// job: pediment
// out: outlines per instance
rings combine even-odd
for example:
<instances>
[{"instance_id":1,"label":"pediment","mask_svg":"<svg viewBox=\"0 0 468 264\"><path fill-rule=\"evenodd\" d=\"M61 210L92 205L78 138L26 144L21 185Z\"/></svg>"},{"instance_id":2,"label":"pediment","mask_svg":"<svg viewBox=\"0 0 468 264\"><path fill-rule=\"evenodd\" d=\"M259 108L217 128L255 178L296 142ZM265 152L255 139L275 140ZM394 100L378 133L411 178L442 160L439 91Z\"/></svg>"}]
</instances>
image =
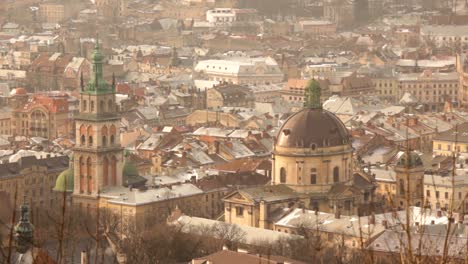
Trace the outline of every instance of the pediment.
<instances>
[{"instance_id":1,"label":"pediment","mask_svg":"<svg viewBox=\"0 0 468 264\"><path fill-rule=\"evenodd\" d=\"M238 191L235 191L235 192L225 197L224 200L228 200L232 202L238 202L251 203L252 201L252 200L243 195Z\"/></svg>"}]
</instances>

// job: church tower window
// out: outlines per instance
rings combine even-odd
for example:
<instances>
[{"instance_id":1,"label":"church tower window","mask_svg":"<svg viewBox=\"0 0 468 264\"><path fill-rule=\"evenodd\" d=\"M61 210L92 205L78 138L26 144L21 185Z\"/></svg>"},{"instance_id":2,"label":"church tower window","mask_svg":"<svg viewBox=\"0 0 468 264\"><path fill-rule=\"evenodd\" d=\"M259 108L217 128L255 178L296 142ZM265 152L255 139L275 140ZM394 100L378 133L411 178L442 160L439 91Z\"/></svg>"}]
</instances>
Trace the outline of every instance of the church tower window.
<instances>
[{"instance_id":1,"label":"church tower window","mask_svg":"<svg viewBox=\"0 0 468 264\"><path fill-rule=\"evenodd\" d=\"M338 183L339 181L339 168L337 165L335 168L334 166L333 173L333 179L334 183Z\"/></svg>"},{"instance_id":2,"label":"church tower window","mask_svg":"<svg viewBox=\"0 0 468 264\"><path fill-rule=\"evenodd\" d=\"M286 181L286 169L283 167L281 167L280 172L280 183L285 183Z\"/></svg>"},{"instance_id":3,"label":"church tower window","mask_svg":"<svg viewBox=\"0 0 468 264\"><path fill-rule=\"evenodd\" d=\"M108 161L107 157L104 157L102 165L103 167L102 166L103 172L103 185L106 186L108 185L109 167L109 159Z\"/></svg>"},{"instance_id":4,"label":"church tower window","mask_svg":"<svg viewBox=\"0 0 468 264\"><path fill-rule=\"evenodd\" d=\"M87 162L87 180L88 178L87 187L87 192L90 193L92 192L93 184L92 185L93 179L93 169L91 157L88 157Z\"/></svg>"},{"instance_id":5,"label":"church tower window","mask_svg":"<svg viewBox=\"0 0 468 264\"><path fill-rule=\"evenodd\" d=\"M92 126L88 126L87 132L88 134L88 145L91 146L93 145L93 131Z\"/></svg>"},{"instance_id":6,"label":"church tower window","mask_svg":"<svg viewBox=\"0 0 468 264\"><path fill-rule=\"evenodd\" d=\"M107 145L107 128L108 127L104 126L101 131L102 137L102 145L105 146Z\"/></svg>"},{"instance_id":7,"label":"church tower window","mask_svg":"<svg viewBox=\"0 0 468 264\"><path fill-rule=\"evenodd\" d=\"M113 103L112 100L109 100L108 103L108 111L110 112L114 111Z\"/></svg>"}]
</instances>

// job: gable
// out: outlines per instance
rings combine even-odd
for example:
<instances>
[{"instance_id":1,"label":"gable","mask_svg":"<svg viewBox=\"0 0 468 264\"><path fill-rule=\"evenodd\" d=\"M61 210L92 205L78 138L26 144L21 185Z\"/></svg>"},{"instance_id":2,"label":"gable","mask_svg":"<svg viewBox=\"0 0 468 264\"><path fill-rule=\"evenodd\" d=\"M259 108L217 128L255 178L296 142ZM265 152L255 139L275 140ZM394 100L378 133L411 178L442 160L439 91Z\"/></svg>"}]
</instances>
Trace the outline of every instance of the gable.
<instances>
[{"instance_id":1,"label":"gable","mask_svg":"<svg viewBox=\"0 0 468 264\"><path fill-rule=\"evenodd\" d=\"M253 200L250 199L243 195L238 191L236 191L228 195L224 198L224 202L225 201L232 203L249 203L249 204L253 203Z\"/></svg>"}]
</instances>

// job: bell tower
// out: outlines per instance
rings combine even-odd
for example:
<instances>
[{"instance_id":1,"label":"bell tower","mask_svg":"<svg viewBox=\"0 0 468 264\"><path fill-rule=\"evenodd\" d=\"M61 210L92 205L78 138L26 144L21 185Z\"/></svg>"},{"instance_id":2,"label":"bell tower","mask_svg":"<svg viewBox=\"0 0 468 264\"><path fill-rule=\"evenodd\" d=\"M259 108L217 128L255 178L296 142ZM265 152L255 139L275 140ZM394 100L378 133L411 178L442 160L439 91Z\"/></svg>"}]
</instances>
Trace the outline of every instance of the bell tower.
<instances>
[{"instance_id":1,"label":"bell tower","mask_svg":"<svg viewBox=\"0 0 468 264\"><path fill-rule=\"evenodd\" d=\"M119 126L121 118L115 102L115 79L114 75L111 86L103 79L103 65L104 57L100 50L99 43L97 40L92 56L93 72L88 84L85 85L82 77L81 79L80 106L79 115L75 118L76 140L73 159L74 179L73 201L81 203L85 200L90 201L97 198L102 189L107 186L122 186L122 175L123 153L120 143Z\"/></svg>"},{"instance_id":2,"label":"bell tower","mask_svg":"<svg viewBox=\"0 0 468 264\"><path fill-rule=\"evenodd\" d=\"M413 151L409 151L401 155L395 167L397 185L396 196L396 207L405 208L405 206L415 206L422 207L424 199L424 188L423 184L424 176L424 168L423 163L419 155Z\"/></svg>"}]
</instances>

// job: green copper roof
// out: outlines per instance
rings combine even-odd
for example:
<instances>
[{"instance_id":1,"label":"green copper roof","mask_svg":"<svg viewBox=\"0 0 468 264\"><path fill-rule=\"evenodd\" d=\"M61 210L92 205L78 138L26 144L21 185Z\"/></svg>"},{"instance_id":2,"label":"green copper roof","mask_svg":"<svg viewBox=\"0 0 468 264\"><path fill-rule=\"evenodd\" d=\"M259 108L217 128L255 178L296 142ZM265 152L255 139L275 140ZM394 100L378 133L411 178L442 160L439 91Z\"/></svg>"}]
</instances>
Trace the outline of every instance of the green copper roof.
<instances>
[{"instance_id":1,"label":"green copper roof","mask_svg":"<svg viewBox=\"0 0 468 264\"><path fill-rule=\"evenodd\" d=\"M310 79L305 88L305 98L304 107L317 109L322 108L321 100L321 88L319 84L316 80L312 79Z\"/></svg>"},{"instance_id":2,"label":"green copper roof","mask_svg":"<svg viewBox=\"0 0 468 264\"><path fill-rule=\"evenodd\" d=\"M16 245L18 253L24 253L32 246L33 240L34 227L31 223L29 217L29 206L25 203L20 208L21 212L21 216L19 221L16 225L14 229L15 233Z\"/></svg>"},{"instance_id":3,"label":"green copper roof","mask_svg":"<svg viewBox=\"0 0 468 264\"><path fill-rule=\"evenodd\" d=\"M136 167L133 163L126 160L125 162L124 160L123 171L123 176L138 176L138 171Z\"/></svg>"},{"instance_id":4,"label":"green copper roof","mask_svg":"<svg viewBox=\"0 0 468 264\"><path fill-rule=\"evenodd\" d=\"M402 154L397 163L397 166L404 167L412 168L417 167L423 166L423 163L421 158L420 155L415 152L411 151L410 153L409 151L409 159L408 157L408 153L406 153Z\"/></svg>"},{"instance_id":5,"label":"green copper roof","mask_svg":"<svg viewBox=\"0 0 468 264\"><path fill-rule=\"evenodd\" d=\"M82 81L82 93L90 93L94 94L107 93L113 92L115 89L115 79L113 75L113 82L111 86L104 80L103 73L103 68L104 56L101 52L98 39L91 57L93 66L93 72L90 80L88 84L84 86Z\"/></svg>"},{"instance_id":6,"label":"green copper roof","mask_svg":"<svg viewBox=\"0 0 468 264\"><path fill-rule=\"evenodd\" d=\"M173 47L171 55L170 66L178 66L180 63L180 61L175 47Z\"/></svg>"},{"instance_id":7,"label":"green copper roof","mask_svg":"<svg viewBox=\"0 0 468 264\"><path fill-rule=\"evenodd\" d=\"M128 160L124 160L123 171L123 184L126 188L127 187L131 185L134 187L143 186L146 182L147 180L143 177L139 175L137 168L133 163ZM126 157L130 154L126 153L125 155Z\"/></svg>"},{"instance_id":8,"label":"green copper roof","mask_svg":"<svg viewBox=\"0 0 468 264\"><path fill-rule=\"evenodd\" d=\"M73 192L74 186L74 172L72 168L68 168L68 169L64 171L57 177L56 181L55 186L53 189L54 191L63 192Z\"/></svg>"}]
</instances>

